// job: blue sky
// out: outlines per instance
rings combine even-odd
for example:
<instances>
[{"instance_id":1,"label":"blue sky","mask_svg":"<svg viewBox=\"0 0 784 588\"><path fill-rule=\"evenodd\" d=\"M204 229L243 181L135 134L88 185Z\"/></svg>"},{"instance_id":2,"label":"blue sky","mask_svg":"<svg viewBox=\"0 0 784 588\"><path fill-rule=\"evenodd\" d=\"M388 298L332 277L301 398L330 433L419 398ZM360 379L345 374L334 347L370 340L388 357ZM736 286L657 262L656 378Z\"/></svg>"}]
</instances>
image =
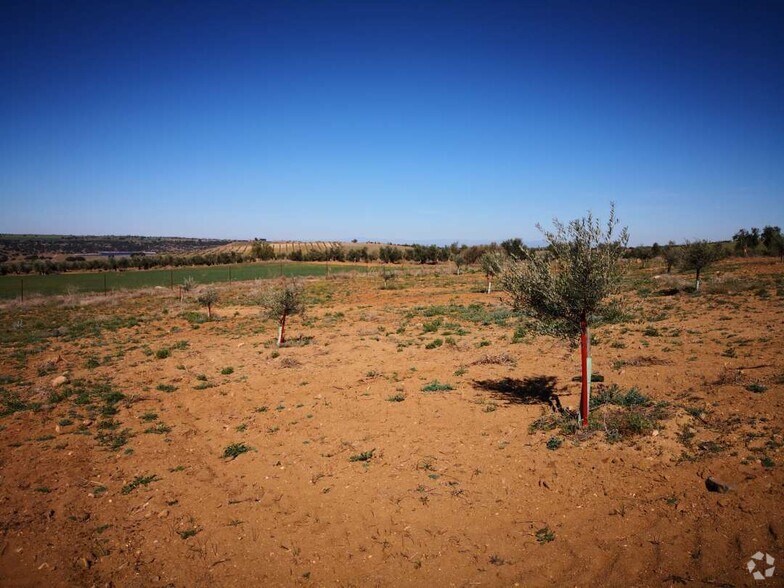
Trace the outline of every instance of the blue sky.
<instances>
[{"instance_id":1,"label":"blue sky","mask_svg":"<svg viewBox=\"0 0 784 588\"><path fill-rule=\"evenodd\" d=\"M590 209L604 219L612 200L634 243L702 238L726 239L743 226L784 225L784 2L462 2L456 1L104 2L4 1L0 6L0 232L29 233L169 235L238 238L486 242L516 236L537 241L536 223L577 218Z\"/></svg>"}]
</instances>

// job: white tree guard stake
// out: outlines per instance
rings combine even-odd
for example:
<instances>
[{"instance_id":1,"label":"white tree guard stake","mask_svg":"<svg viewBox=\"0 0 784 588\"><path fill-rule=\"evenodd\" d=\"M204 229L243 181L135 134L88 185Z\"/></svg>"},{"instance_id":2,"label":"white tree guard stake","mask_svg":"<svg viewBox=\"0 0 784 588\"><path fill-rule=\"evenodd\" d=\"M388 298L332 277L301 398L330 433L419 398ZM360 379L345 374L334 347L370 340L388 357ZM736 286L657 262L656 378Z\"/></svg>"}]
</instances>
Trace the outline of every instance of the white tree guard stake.
<instances>
[{"instance_id":1,"label":"white tree guard stake","mask_svg":"<svg viewBox=\"0 0 784 588\"><path fill-rule=\"evenodd\" d=\"M591 371L590 338L589 328L585 319L580 324L581 330L581 394L579 415L583 426L588 426L588 422L590 399Z\"/></svg>"},{"instance_id":2,"label":"white tree guard stake","mask_svg":"<svg viewBox=\"0 0 784 588\"><path fill-rule=\"evenodd\" d=\"M284 312L281 318L280 323L278 329L278 333L277 346L280 347L284 341L284 336L286 317L286 312Z\"/></svg>"}]
</instances>

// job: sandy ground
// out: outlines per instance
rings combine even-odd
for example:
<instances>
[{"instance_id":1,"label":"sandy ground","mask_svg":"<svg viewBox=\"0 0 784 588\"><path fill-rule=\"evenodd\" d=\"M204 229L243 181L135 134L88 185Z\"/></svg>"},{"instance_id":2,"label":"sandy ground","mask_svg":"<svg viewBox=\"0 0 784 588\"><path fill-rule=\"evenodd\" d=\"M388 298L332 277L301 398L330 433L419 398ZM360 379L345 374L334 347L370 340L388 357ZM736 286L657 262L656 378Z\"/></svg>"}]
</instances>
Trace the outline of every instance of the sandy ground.
<instances>
[{"instance_id":1,"label":"sandy ground","mask_svg":"<svg viewBox=\"0 0 784 588\"><path fill-rule=\"evenodd\" d=\"M714 269L699 296L683 291L689 276L653 277L660 268L635 270L622 297L631 319L595 329L594 366L606 385L637 389L662 407L663 420L644 432L612 443L601 426L591 433L528 430L557 400L568 409L579 402L579 353L560 340L518 332L504 293L484 294L481 274L400 276L385 290L378 278L357 276L307 281L308 313L289 320L289 347L274 348L275 326L250 303L253 284L237 284L223 289L216 320L198 323L202 310L163 291L7 304L0 309L0 382L7 414L0 419L0 586L587 586L754 585L745 564L757 550L774 556L780 569L760 586L784 585L784 430L784 265L768 260L731 260ZM729 493L708 492L704 481L710 476L731 486ZM233 459L221 457L233 443L250 449ZM436 380L454 389L430 392L421 389ZM55 387L53 381L64 373L69 382Z\"/></svg>"}]
</instances>

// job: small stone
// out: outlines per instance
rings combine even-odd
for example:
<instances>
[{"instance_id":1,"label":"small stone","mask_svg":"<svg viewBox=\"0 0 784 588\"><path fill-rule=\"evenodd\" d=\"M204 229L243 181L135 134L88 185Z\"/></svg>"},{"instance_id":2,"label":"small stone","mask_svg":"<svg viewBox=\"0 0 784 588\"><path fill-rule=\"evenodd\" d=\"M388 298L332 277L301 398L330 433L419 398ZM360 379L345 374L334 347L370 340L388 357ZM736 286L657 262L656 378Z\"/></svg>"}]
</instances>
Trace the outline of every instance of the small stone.
<instances>
[{"instance_id":1,"label":"small stone","mask_svg":"<svg viewBox=\"0 0 784 588\"><path fill-rule=\"evenodd\" d=\"M90 560L84 557L82 557L78 559L78 563L81 567L85 569L89 569L91 567L92 563Z\"/></svg>"},{"instance_id":2,"label":"small stone","mask_svg":"<svg viewBox=\"0 0 784 588\"><path fill-rule=\"evenodd\" d=\"M728 485L723 483L716 480L712 477L708 477L705 482L706 488L711 492L726 493L730 491L731 487Z\"/></svg>"},{"instance_id":3,"label":"small stone","mask_svg":"<svg viewBox=\"0 0 784 588\"><path fill-rule=\"evenodd\" d=\"M68 382L68 378L64 375L60 375L52 380L50 383L51 386L56 388L65 384Z\"/></svg>"},{"instance_id":4,"label":"small stone","mask_svg":"<svg viewBox=\"0 0 784 588\"><path fill-rule=\"evenodd\" d=\"M169 511L167 510L163 510L158 513L158 518L165 518L169 515Z\"/></svg>"},{"instance_id":5,"label":"small stone","mask_svg":"<svg viewBox=\"0 0 784 588\"><path fill-rule=\"evenodd\" d=\"M659 431L660 430L653 430L652 432L652 436L658 436L660 434Z\"/></svg>"}]
</instances>

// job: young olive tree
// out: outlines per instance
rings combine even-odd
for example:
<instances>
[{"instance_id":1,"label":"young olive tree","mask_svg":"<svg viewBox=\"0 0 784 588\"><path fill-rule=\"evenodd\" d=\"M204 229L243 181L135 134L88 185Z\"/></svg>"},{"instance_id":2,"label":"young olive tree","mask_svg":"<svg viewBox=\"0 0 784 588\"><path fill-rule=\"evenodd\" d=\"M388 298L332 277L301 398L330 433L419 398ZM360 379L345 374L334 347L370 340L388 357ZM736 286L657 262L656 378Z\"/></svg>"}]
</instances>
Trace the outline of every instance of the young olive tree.
<instances>
[{"instance_id":1,"label":"young olive tree","mask_svg":"<svg viewBox=\"0 0 784 588\"><path fill-rule=\"evenodd\" d=\"M479 260L479 263L487 278L487 293L490 294L492 290L492 281L493 277L500 275L503 268L503 259L502 254L498 251L488 251L483 254Z\"/></svg>"},{"instance_id":2,"label":"young olive tree","mask_svg":"<svg viewBox=\"0 0 784 588\"><path fill-rule=\"evenodd\" d=\"M382 289L388 289L389 285L389 281L396 279L396 272L389 270L385 267L383 267L380 272L380 276L383 280L383 284Z\"/></svg>"},{"instance_id":3,"label":"young olive tree","mask_svg":"<svg viewBox=\"0 0 784 588\"><path fill-rule=\"evenodd\" d=\"M680 255L675 243L673 241L669 241L661 250L661 253L665 263L667 270L667 274L671 273L672 267L678 263Z\"/></svg>"},{"instance_id":4,"label":"young olive tree","mask_svg":"<svg viewBox=\"0 0 784 588\"><path fill-rule=\"evenodd\" d=\"M465 263L465 259L461 253L454 253L452 256L452 261L455 263L457 275L460 275L461 268Z\"/></svg>"},{"instance_id":5,"label":"young olive tree","mask_svg":"<svg viewBox=\"0 0 784 588\"><path fill-rule=\"evenodd\" d=\"M285 327L287 317L303 313L305 308L304 301L304 290L300 281L283 281L281 285L272 287L263 293L260 299L260 303L265 309L264 313L267 317L278 321L279 325L278 330L277 346L280 347L285 341Z\"/></svg>"},{"instance_id":6,"label":"young olive tree","mask_svg":"<svg viewBox=\"0 0 784 588\"><path fill-rule=\"evenodd\" d=\"M212 287L208 287L200 292L197 298L197 302L201 305L206 307L208 311L208 319L212 320L211 319L211 307L218 301L219 297L218 291Z\"/></svg>"},{"instance_id":7,"label":"young olive tree","mask_svg":"<svg viewBox=\"0 0 784 588\"><path fill-rule=\"evenodd\" d=\"M687 270L695 271L695 292L699 292L700 288L702 271L721 257L721 249L705 240L700 241L688 242L684 246L680 262L682 269Z\"/></svg>"},{"instance_id":8,"label":"young olive tree","mask_svg":"<svg viewBox=\"0 0 784 588\"><path fill-rule=\"evenodd\" d=\"M537 225L548 243L548 250L536 255L529 255L526 261L513 260L506 265L501 284L512 295L516 308L546 325L550 331L572 340L579 336L581 348L582 386L579 412L582 425L587 427L591 373L591 358L589 325L597 323L609 310L606 299L618 291L623 269L620 262L629 238L627 228L616 231L618 221L612 204L606 229L590 212L587 217L571 221L567 226L554 219L554 232L545 231Z\"/></svg>"}]
</instances>

